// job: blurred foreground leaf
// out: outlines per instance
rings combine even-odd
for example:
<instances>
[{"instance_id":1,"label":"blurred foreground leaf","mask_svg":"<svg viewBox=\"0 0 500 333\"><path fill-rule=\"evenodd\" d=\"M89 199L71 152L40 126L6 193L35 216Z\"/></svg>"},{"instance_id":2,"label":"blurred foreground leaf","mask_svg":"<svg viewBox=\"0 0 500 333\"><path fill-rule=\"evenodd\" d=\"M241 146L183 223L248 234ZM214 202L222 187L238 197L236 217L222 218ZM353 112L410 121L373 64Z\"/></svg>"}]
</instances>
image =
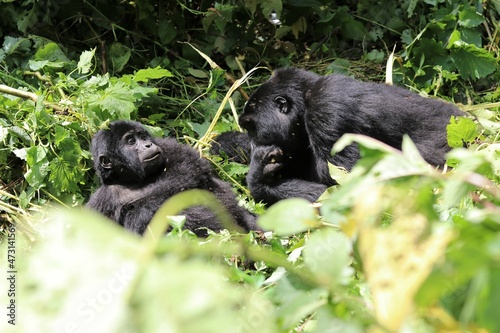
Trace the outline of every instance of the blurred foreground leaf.
<instances>
[{"instance_id":1,"label":"blurred foreground leaf","mask_svg":"<svg viewBox=\"0 0 500 333\"><path fill-rule=\"evenodd\" d=\"M186 259L175 253L142 261L144 252L149 251L141 238L131 234L117 225L91 212L77 210L51 214L41 233L44 238L35 244L31 253L18 253L17 263L18 319L16 326L7 325L4 319L0 324L2 332L168 332L273 332L273 311L270 304L262 299L261 295L249 287L243 288L227 281L225 268L195 259ZM5 292L0 297L1 304L8 304ZM189 246L200 246L194 242Z\"/></svg>"},{"instance_id":2,"label":"blurred foreground leaf","mask_svg":"<svg viewBox=\"0 0 500 333\"><path fill-rule=\"evenodd\" d=\"M273 230L279 235L290 235L308 230L309 229L320 225L314 209L306 199L293 198L280 201L269 208L258 220L259 225L266 230Z\"/></svg>"},{"instance_id":3,"label":"blurred foreground leaf","mask_svg":"<svg viewBox=\"0 0 500 333\"><path fill-rule=\"evenodd\" d=\"M380 324L391 331L399 331L403 324L415 310L413 299L418 290L431 271L435 263L442 258L447 245L453 234L444 225L431 230L430 222L424 214L409 211L408 198L401 204L401 208L394 207L394 217L390 226L386 227L379 227L369 223L364 223L359 232L359 249L364 264L367 281L373 296L375 315ZM360 199L360 211L370 211L370 207L364 206L366 200ZM366 221L366 212L359 216L359 221ZM371 205L380 206L384 205L375 201ZM380 192L377 198L383 198Z\"/></svg>"}]
</instances>

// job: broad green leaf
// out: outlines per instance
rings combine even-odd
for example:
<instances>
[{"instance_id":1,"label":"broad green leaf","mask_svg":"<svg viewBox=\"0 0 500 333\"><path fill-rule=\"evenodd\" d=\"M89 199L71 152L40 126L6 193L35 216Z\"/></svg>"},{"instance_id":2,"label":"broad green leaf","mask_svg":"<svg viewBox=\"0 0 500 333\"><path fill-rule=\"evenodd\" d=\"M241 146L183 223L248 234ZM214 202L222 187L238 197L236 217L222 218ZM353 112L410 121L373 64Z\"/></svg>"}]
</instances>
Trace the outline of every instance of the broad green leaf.
<instances>
[{"instance_id":1,"label":"broad green leaf","mask_svg":"<svg viewBox=\"0 0 500 333\"><path fill-rule=\"evenodd\" d=\"M364 135L356 134L344 134L340 139L336 141L332 149L332 154L339 152L349 145L355 142L359 143L364 147L368 148L371 150L377 150L386 153L397 152L396 149L382 142L370 137Z\"/></svg>"},{"instance_id":2,"label":"broad green leaf","mask_svg":"<svg viewBox=\"0 0 500 333\"><path fill-rule=\"evenodd\" d=\"M254 15L257 8L257 0L244 0L245 9L246 8L247 8L253 16Z\"/></svg>"},{"instance_id":3,"label":"broad green leaf","mask_svg":"<svg viewBox=\"0 0 500 333\"><path fill-rule=\"evenodd\" d=\"M344 284L348 282L347 278L353 273L353 269L349 267L352 262L352 246L348 238L343 234L331 228L324 228L314 232L308 241L302 253L306 265L317 278L331 285L340 284Z\"/></svg>"},{"instance_id":4,"label":"broad green leaf","mask_svg":"<svg viewBox=\"0 0 500 333\"><path fill-rule=\"evenodd\" d=\"M294 33L295 38L299 38L299 33L304 33L307 29L307 21L305 17L301 16L295 23L294 22L291 28L293 35Z\"/></svg>"},{"instance_id":5,"label":"broad green leaf","mask_svg":"<svg viewBox=\"0 0 500 333\"><path fill-rule=\"evenodd\" d=\"M61 142L67 138L71 137L70 136L69 132L62 126L58 125L57 124L55 128L54 143L58 146Z\"/></svg>"},{"instance_id":6,"label":"broad green leaf","mask_svg":"<svg viewBox=\"0 0 500 333\"><path fill-rule=\"evenodd\" d=\"M454 30L450 36L448 40L448 44L447 44L446 48L449 49L457 42L461 40L461 34L459 30Z\"/></svg>"},{"instance_id":7,"label":"broad green leaf","mask_svg":"<svg viewBox=\"0 0 500 333\"><path fill-rule=\"evenodd\" d=\"M472 143L477 138L478 134L477 129L477 125L472 119L464 117L452 117L450 121L446 128L447 132L447 140L449 146L455 148L459 147L463 147L464 143Z\"/></svg>"},{"instance_id":8,"label":"broad green leaf","mask_svg":"<svg viewBox=\"0 0 500 333\"><path fill-rule=\"evenodd\" d=\"M373 297L374 314L380 324L391 331L398 332L407 320L411 317L414 310L414 297L421 285L431 272L434 265L443 257L448 243L451 239L453 234L444 225L427 235L429 222L423 214L411 214L403 208L396 214L390 226L383 228L364 223L361 227L359 233L359 249L368 283ZM364 215L366 209L363 202L359 202L359 212Z\"/></svg>"},{"instance_id":9,"label":"broad green leaf","mask_svg":"<svg viewBox=\"0 0 500 333\"><path fill-rule=\"evenodd\" d=\"M484 157L490 164L493 173L498 177L500 177L500 143L495 143L497 144L491 144L482 149L477 152L478 155L484 156Z\"/></svg>"},{"instance_id":10,"label":"broad green leaf","mask_svg":"<svg viewBox=\"0 0 500 333\"><path fill-rule=\"evenodd\" d=\"M64 67L66 63L64 62L53 62L45 60L30 60L28 64L29 64L29 68L34 71L38 71L46 67L56 68L60 68Z\"/></svg>"},{"instance_id":11,"label":"broad green leaf","mask_svg":"<svg viewBox=\"0 0 500 333\"><path fill-rule=\"evenodd\" d=\"M493 54L484 49L469 44L461 43L456 43L452 49L451 56L459 72L462 77L475 80L476 79L483 78L492 73L496 70L497 62L493 55Z\"/></svg>"},{"instance_id":12,"label":"broad green leaf","mask_svg":"<svg viewBox=\"0 0 500 333\"><path fill-rule=\"evenodd\" d=\"M364 24L359 21L352 19L350 19L345 22L344 23L342 27L342 36L347 39L351 39L357 41L364 41L362 40L370 39L369 36L368 32L365 27Z\"/></svg>"},{"instance_id":13,"label":"broad green leaf","mask_svg":"<svg viewBox=\"0 0 500 333\"><path fill-rule=\"evenodd\" d=\"M60 62L67 63L70 61L62 50L59 45L53 42L51 42L38 49L34 56L34 60L47 60L51 62Z\"/></svg>"},{"instance_id":14,"label":"broad green leaf","mask_svg":"<svg viewBox=\"0 0 500 333\"><path fill-rule=\"evenodd\" d=\"M483 47L482 46L482 40L483 36L482 35L482 31L477 29L472 29L465 28L461 29L461 40L468 44L472 44L479 48Z\"/></svg>"},{"instance_id":15,"label":"broad green leaf","mask_svg":"<svg viewBox=\"0 0 500 333\"><path fill-rule=\"evenodd\" d=\"M227 52L226 47L228 44L227 38L225 38L220 36L216 38L213 45L214 50L219 53L224 54Z\"/></svg>"},{"instance_id":16,"label":"broad green leaf","mask_svg":"<svg viewBox=\"0 0 500 333\"><path fill-rule=\"evenodd\" d=\"M486 273L484 284L481 285L481 291L477 293L479 297L478 301L478 305L476 310L480 325L482 325L491 332L500 332L500 322L498 316L498 312L500 308L500 282L500 268L496 267L491 267ZM500 246L500 237L495 240L497 248Z\"/></svg>"},{"instance_id":17,"label":"broad green leaf","mask_svg":"<svg viewBox=\"0 0 500 333\"><path fill-rule=\"evenodd\" d=\"M283 25L277 28L274 37L276 39L280 39L282 38L290 32L292 28L289 26L287 26Z\"/></svg>"},{"instance_id":18,"label":"broad green leaf","mask_svg":"<svg viewBox=\"0 0 500 333\"><path fill-rule=\"evenodd\" d=\"M131 56L131 52L130 48L118 42L116 42L112 44L112 45L109 52L114 71L117 73L121 72L126 64L127 64Z\"/></svg>"},{"instance_id":19,"label":"broad green leaf","mask_svg":"<svg viewBox=\"0 0 500 333\"><path fill-rule=\"evenodd\" d=\"M14 52L25 53L23 52L28 52L31 46L31 43L29 39L25 38L15 38L10 36L6 36L3 43L2 50L4 52L7 54L13 54Z\"/></svg>"},{"instance_id":20,"label":"broad green leaf","mask_svg":"<svg viewBox=\"0 0 500 333\"><path fill-rule=\"evenodd\" d=\"M189 68L188 67L188 72L193 76L199 78L207 78L208 76L207 72L204 71L199 69Z\"/></svg>"},{"instance_id":21,"label":"broad green leaf","mask_svg":"<svg viewBox=\"0 0 500 333\"><path fill-rule=\"evenodd\" d=\"M134 81L139 82L146 82L146 83L151 79L160 79L166 77L172 77L173 75L169 70L163 69L158 66L159 67L153 68L142 69L134 73Z\"/></svg>"},{"instance_id":22,"label":"broad green leaf","mask_svg":"<svg viewBox=\"0 0 500 333\"><path fill-rule=\"evenodd\" d=\"M74 193L79 191L78 183L79 179L76 168L78 164L79 157L70 151L63 151L60 157L57 157L51 160L49 165L50 171L49 179L55 188L62 192L69 192Z\"/></svg>"},{"instance_id":23,"label":"broad green leaf","mask_svg":"<svg viewBox=\"0 0 500 333\"><path fill-rule=\"evenodd\" d=\"M163 19L159 21L158 26L158 35L162 44L166 46L167 45L173 41L177 35L177 30L173 21L171 20Z\"/></svg>"},{"instance_id":24,"label":"broad green leaf","mask_svg":"<svg viewBox=\"0 0 500 333\"><path fill-rule=\"evenodd\" d=\"M262 12L265 17L269 17L274 11L276 13L278 17L281 17L283 7L282 2L281 0L263 0L259 1Z\"/></svg>"},{"instance_id":25,"label":"broad green leaf","mask_svg":"<svg viewBox=\"0 0 500 333\"><path fill-rule=\"evenodd\" d=\"M79 61L77 65L78 73L83 74L87 74L89 73L92 66L92 61L95 55L96 48L93 49L89 51L87 51L81 53Z\"/></svg>"},{"instance_id":26,"label":"broad green leaf","mask_svg":"<svg viewBox=\"0 0 500 333\"><path fill-rule=\"evenodd\" d=\"M359 322L351 319L342 319L336 316L334 316L328 307L322 307L316 312L317 322L314 329L310 333L366 333L366 331Z\"/></svg>"},{"instance_id":27,"label":"broad green leaf","mask_svg":"<svg viewBox=\"0 0 500 333\"><path fill-rule=\"evenodd\" d=\"M130 119L130 115L135 109L135 99L128 86L121 82L115 83L117 84L112 85L105 89L104 93L97 102L101 107L102 109L110 111L113 114L115 114L124 119Z\"/></svg>"},{"instance_id":28,"label":"broad green leaf","mask_svg":"<svg viewBox=\"0 0 500 333\"><path fill-rule=\"evenodd\" d=\"M17 19L17 27L21 32L26 33L30 27L37 23L37 19L38 21L37 15L37 11L35 10L25 10L20 13L20 14Z\"/></svg>"},{"instance_id":29,"label":"broad green leaf","mask_svg":"<svg viewBox=\"0 0 500 333\"><path fill-rule=\"evenodd\" d=\"M272 230L279 235L290 235L308 230L308 229L316 227L320 225L314 209L307 200L296 198L292 198L290 199L283 200L273 205L259 218L258 223L260 226L266 230Z\"/></svg>"},{"instance_id":30,"label":"broad green leaf","mask_svg":"<svg viewBox=\"0 0 500 333\"><path fill-rule=\"evenodd\" d=\"M405 134L403 137L401 150L402 148L403 155L408 161L412 161L412 165L416 166L420 166L424 168L427 166L427 163L421 155L417 147L408 135Z\"/></svg>"},{"instance_id":31,"label":"broad green leaf","mask_svg":"<svg viewBox=\"0 0 500 333\"><path fill-rule=\"evenodd\" d=\"M282 277L279 281L274 293L274 299L279 305L277 313L283 332L289 332L302 320L313 313L319 308L327 303L327 292L321 289L303 290L294 286L288 277Z\"/></svg>"},{"instance_id":32,"label":"broad green leaf","mask_svg":"<svg viewBox=\"0 0 500 333\"><path fill-rule=\"evenodd\" d=\"M175 251L164 256L148 255L149 243L114 223L93 212L78 209L49 214L39 228L42 234L51 237L37 237L36 250L28 254L19 252L15 268L23 278L16 281L16 291L25 296L20 304L25 319L17 321L15 327L10 328L2 322L2 332L63 332L76 328L83 332L159 332L212 333L255 332L270 333L277 332L274 316L275 310L271 303L264 298L262 293L249 286L242 286L228 282L226 266L186 257L185 253L204 252L198 242L171 238L163 239L170 247L185 248L186 252L178 256ZM8 304L7 293L1 293L0 300L2 304ZM33 245L24 244L18 238L18 249L28 248ZM2 254L6 247L4 242L1 247Z\"/></svg>"},{"instance_id":33,"label":"broad green leaf","mask_svg":"<svg viewBox=\"0 0 500 333\"><path fill-rule=\"evenodd\" d=\"M459 17L458 24L464 27L471 28L476 27L483 23L485 19L484 18L480 13L476 12L475 8L473 7L469 7L464 9L459 12Z\"/></svg>"},{"instance_id":34,"label":"broad green leaf","mask_svg":"<svg viewBox=\"0 0 500 333\"><path fill-rule=\"evenodd\" d=\"M406 16L409 18L414 15L414 11L418 2L418 0L410 0L408 5L407 12L408 15Z\"/></svg>"},{"instance_id":35,"label":"broad green leaf","mask_svg":"<svg viewBox=\"0 0 500 333\"><path fill-rule=\"evenodd\" d=\"M208 121L205 121L205 122L201 124L195 123L190 123L194 131L200 136L202 136L207 130L210 124Z\"/></svg>"},{"instance_id":36,"label":"broad green leaf","mask_svg":"<svg viewBox=\"0 0 500 333\"><path fill-rule=\"evenodd\" d=\"M33 188L38 189L44 186L45 184L44 180L49 171L49 163L45 153L47 153L45 148L36 146L32 146L26 150L26 160L29 168L25 174L25 178L28 182Z\"/></svg>"}]
</instances>

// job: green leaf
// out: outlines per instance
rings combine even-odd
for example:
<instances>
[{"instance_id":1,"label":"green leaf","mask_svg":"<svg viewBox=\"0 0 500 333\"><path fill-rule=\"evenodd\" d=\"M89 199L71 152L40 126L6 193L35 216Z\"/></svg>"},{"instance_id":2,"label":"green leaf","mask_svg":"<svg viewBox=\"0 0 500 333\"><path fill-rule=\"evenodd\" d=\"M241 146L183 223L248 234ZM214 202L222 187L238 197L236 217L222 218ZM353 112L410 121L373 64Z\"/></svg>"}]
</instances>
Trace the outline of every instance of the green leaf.
<instances>
[{"instance_id":1,"label":"green leaf","mask_svg":"<svg viewBox=\"0 0 500 333\"><path fill-rule=\"evenodd\" d=\"M349 69L351 65L350 61L346 59L337 59L331 63L327 68L328 71L335 74L349 75Z\"/></svg>"},{"instance_id":2,"label":"green leaf","mask_svg":"<svg viewBox=\"0 0 500 333\"><path fill-rule=\"evenodd\" d=\"M66 63L70 61L62 50L59 45L53 42L50 42L38 49L34 56L34 60L47 60L51 62L61 62Z\"/></svg>"},{"instance_id":3,"label":"green leaf","mask_svg":"<svg viewBox=\"0 0 500 333\"><path fill-rule=\"evenodd\" d=\"M345 22L344 23L342 27L342 35L344 38L353 40L358 41L362 41L367 39L371 39L368 34L368 32L365 27L364 24L359 21L352 19L350 19Z\"/></svg>"},{"instance_id":4,"label":"green leaf","mask_svg":"<svg viewBox=\"0 0 500 333\"><path fill-rule=\"evenodd\" d=\"M352 262L351 254L352 252L352 245L348 238L343 234L331 228L324 228L314 232L304 248L303 253L304 262L314 275L319 279L326 282L331 285L348 283L348 278L353 274L353 268L348 268Z\"/></svg>"},{"instance_id":5,"label":"green leaf","mask_svg":"<svg viewBox=\"0 0 500 333\"><path fill-rule=\"evenodd\" d=\"M90 69L92 65L92 61L94 57L96 49L95 47L93 50L87 51L81 53L79 61L77 65L78 73L82 74L86 74L90 72Z\"/></svg>"},{"instance_id":6,"label":"green leaf","mask_svg":"<svg viewBox=\"0 0 500 333\"><path fill-rule=\"evenodd\" d=\"M299 37L299 33L305 33L307 29L307 21L305 17L301 16L292 26L291 28L293 35L294 33L295 38L297 38Z\"/></svg>"},{"instance_id":7,"label":"green leaf","mask_svg":"<svg viewBox=\"0 0 500 333\"><path fill-rule=\"evenodd\" d=\"M70 136L68 131L63 127L59 125L56 125L55 130L54 138L54 142L57 146L58 145L64 140Z\"/></svg>"},{"instance_id":8,"label":"green leaf","mask_svg":"<svg viewBox=\"0 0 500 333\"><path fill-rule=\"evenodd\" d=\"M280 304L277 314L282 327L282 332L286 332L293 331L293 329L299 322L322 306L326 303L327 292L321 289L305 290L297 288L293 285L288 277L283 277L279 282L274 293L275 302Z\"/></svg>"},{"instance_id":9,"label":"green leaf","mask_svg":"<svg viewBox=\"0 0 500 333\"><path fill-rule=\"evenodd\" d=\"M230 333L237 331L267 333L277 332L274 316L275 311L273 305L263 297L263 293L248 285L242 286L228 281L226 266L197 259L184 254L203 251L198 242L169 237L162 243L169 248L186 248L185 253L178 255L176 250L165 256L149 253L150 244L116 224L95 213L80 209L51 212L38 227L41 235L50 235L50 237L37 237L36 251L27 255L19 255L15 268L24 279L16 280L16 292L27 296L24 300L25 310L23 315L37 322L37 332L62 332L70 328L77 328L83 332L96 332L103 331L113 333L130 331L139 332ZM14 329L7 332L30 332L33 322L19 320ZM31 244L21 243L23 236L17 239L19 248L28 248ZM6 291L0 298L1 304L9 304ZM0 250L3 255L7 247L4 241ZM43 273L38 275L29 273L37 271L43 267ZM38 306L51 300L51 306ZM162 280L160 284L154 282Z\"/></svg>"},{"instance_id":10,"label":"green leaf","mask_svg":"<svg viewBox=\"0 0 500 333\"><path fill-rule=\"evenodd\" d=\"M408 6L407 10L408 16L406 17L410 18L414 13L414 11L418 2L418 0L410 0L408 4Z\"/></svg>"},{"instance_id":11,"label":"green leaf","mask_svg":"<svg viewBox=\"0 0 500 333\"><path fill-rule=\"evenodd\" d=\"M479 48L474 45L456 42L452 50L451 57L456 65L461 77L475 80L476 79L483 78L492 73L496 70L497 62L493 54L484 49Z\"/></svg>"},{"instance_id":12,"label":"green leaf","mask_svg":"<svg viewBox=\"0 0 500 333\"><path fill-rule=\"evenodd\" d=\"M101 106L103 110L107 110L123 119L130 119L130 114L135 110L135 106L134 102L136 100L131 92L130 87L126 86L124 82L117 82L116 84L112 85L105 89L104 93L101 98L96 102Z\"/></svg>"},{"instance_id":13,"label":"green leaf","mask_svg":"<svg viewBox=\"0 0 500 333\"><path fill-rule=\"evenodd\" d=\"M305 231L320 225L314 209L307 200L296 198L291 198L279 202L270 207L258 220L259 225L266 230L272 230L279 235L290 235Z\"/></svg>"},{"instance_id":14,"label":"green leaf","mask_svg":"<svg viewBox=\"0 0 500 333\"><path fill-rule=\"evenodd\" d=\"M11 55L17 53L23 54L24 53L29 52L31 45L31 41L26 38L15 38L10 36L6 36L3 43L2 49L0 53L0 61L4 59L6 56Z\"/></svg>"},{"instance_id":15,"label":"green leaf","mask_svg":"<svg viewBox=\"0 0 500 333\"><path fill-rule=\"evenodd\" d=\"M52 62L45 60L40 60L38 61L34 60L30 60L28 64L29 64L29 68L33 71L38 71L46 67L56 68L60 68L64 67L66 63L62 62Z\"/></svg>"},{"instance_id":16,"label":"green leaf","mask_svg":"<svg viewBox=\"0 0 500 333\"><path fill-rule=\"evenodd\" d=\"M158 66L159 67L153 68L142 69L134 73L134 81L139 82L146 82L146 83L151 79L160 79L166 77L172 77L173 75L169 70L163 69Z\"/></svg>"},{"instance_id":17,"label":"green leaf","mask_svg":"<svg viewBox=\"0 0 500 333\"><path fill-rule=\"evenodd\" d=\"M477 125L472 119L464 117L452 117L450 121L446 128L447 132L447 141L449 146L453 148L463 147L464 143L472 143L478 137Z\"/></svg>"},{"instance_id":18,"label":"green leaf","mask_svg":"<svg viewBox=\"0 0 500 333\"><path fill-rule=\"evenodd\" d=\"M258 2L260 2L260 6L262 10L263 16L268 17L274 12L276 13L278 17L281 17L282 10L283 8L282 1L280 0L262 0Z\"/></svg>"},{"instance_id":19,"label":"green leaf","mask_svg":"<svg viewBox=\"0 0 500 333\"><path fill-rule=\"evenodd\" d=\"M62 192L67 192L74 193L79 192L78 182L79 180L76 176L75 170L78 165L78 161L79 157L70 151L63 151L61 156L57 157L50 161L49 167L51 172L49 176L49 180L54 186L56 188Z\"/></svg>"},{"instance_id":20,"label":"green leaf","mask_svg":"<svg viewBox=\"0 0 500 333\"><path fill-rule=\"evenodd\" d=\"M112 45L109 52L114 71L118 73L122 71L124 67L128 62L131 56L131 52L130 48L118 42L116 42L112 44Z\"/></svg>"},{"instance_id":21,"label":"green leaf","mask_svg":"<svg viewBox=\"0 0 500 333\"><path fill-rule=\"evenodd\" d=\"M454 30L450 36L448 40L448 44L447 44L446 48L449 49L457 42L461 40L461 36L460 31L456 30Z\"/></svg>"},{"instance_id":22,"label":"green leaf","mask_svg":"<svg viewBox=\"0 0 500 333\"><path fill-rule=\"evenodd\" d=\"M500 307L500 282L500 268L496 267L491 267L488 271L485 283L481 285L482 289L478 296L479 300L477 308L477 315L479 318L479 323L491 332L500 332L500 322L498 319L498 311ZM500 245L500 237L496 237L496 241L497 250Z\"/></svg>"},{"instance_id":23,"label":"green leaf","mask_svg":"<svg viewBox=\"0 0 500 333\"><path fill-rule=\"evenodd\" d=\"M24 174L25 178L28 182L33 188L38 189L45 185L44 180L49 171L49 166L48 160L46 156L46 152L45 148L36 146L32 146L26 150L26 160L29 167L28 171Z\"/></svg>"},{"instance_id":24,"label":"green leaf","mask_svg":"<svg viewBox=\"0 0 500 333\"><path fill-rule=\"evenodd\" d=\"M33 9L32 10L28 10L22 11L18 17L17 18L17 26L18 30L24 33L26 33L29 27L33 26L37 21L37 11Z\"/></svg>"},{"instance_id":25,"label":"green leaf","mask_svg":"<svg viewBox=\"0 0 500 333\"><path fill-rule=\"evenodd\" d=\"M480 25L484 22L484 18L480 13L476 12L475 8L473 7L469 7L459 12L459 17L458 24L464 27L470 28L479 26Z\"/></svg>"},{"instance_id":26,"label":"green leaf","mask_svg":"<svg viewBox=\"0 0 500 333\"><path fill-rule=\"evenodd\" d=\"M253 16L254 15L257 8L257 0L244 0L245 9L246 8L247 8Z\"/></svg>"},{"instance_id":27,"label":"green leaf","mask_svg":"<svg viewBox=\"0 0 500 333\"><path fill-rule=\"evenodd\" d=\"M171 20L169 20L163 19L159 21L158 26L158 35L160 39L160 41L163 45L167 45L173 41L177 35L177 31L175 25L175 23Z\"/></svg>"},{"instance_id":28,"label":"green leaf","mask_svg":"<svg viewBox=\"0 0 500 333\"><path fill-rule=\"evenodd\" d=\"M276 30L274 37L276 39L280 39L282 38L290 32L292 28L289 26L282 25L277 29Z\"/></svg>"},{"instance_id":29,"label":"green leaf","mask_svg":"<svg viewBox=\"0 0 500 333\"><path fill-rule=\"evenodd\" d=\"M201 78L204 79L208 77L208 76L207 72L204 71L199 69L189 68L188 69L189 74L197 78Z\"/></svg>"}]
</instances>

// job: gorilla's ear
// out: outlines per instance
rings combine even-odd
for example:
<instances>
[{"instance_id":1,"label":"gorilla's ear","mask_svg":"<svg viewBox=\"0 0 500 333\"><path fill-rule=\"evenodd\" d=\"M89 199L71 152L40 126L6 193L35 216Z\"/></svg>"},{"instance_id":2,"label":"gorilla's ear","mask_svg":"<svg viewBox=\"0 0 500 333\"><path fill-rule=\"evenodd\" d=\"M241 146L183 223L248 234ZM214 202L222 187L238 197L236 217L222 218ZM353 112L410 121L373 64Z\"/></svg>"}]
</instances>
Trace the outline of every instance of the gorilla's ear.
<instances>
[{"instance_id":1,"label":"gorilla's ear","mask_svg":"<svg viewBox=\"0 0 500 333\"><path fill-rule=\"evenodd\" d=\"M112 168L112 164L108 157L105 155L100 155L99 158L99 162L102 168L103 167L105 169L110 169Z\"/></svg>"},{"instance_id":2,"label":"gorilla's ear","mask_svg":"<svg viewBox=\"0 0 500 333\"><path fill-rule=\"evenodd\" d=\"M284 97L280 96L277 96L274 100L278 107L280 112L285 114L288 113L288 105L287 101Z\"/></svg>"}]
</instances>

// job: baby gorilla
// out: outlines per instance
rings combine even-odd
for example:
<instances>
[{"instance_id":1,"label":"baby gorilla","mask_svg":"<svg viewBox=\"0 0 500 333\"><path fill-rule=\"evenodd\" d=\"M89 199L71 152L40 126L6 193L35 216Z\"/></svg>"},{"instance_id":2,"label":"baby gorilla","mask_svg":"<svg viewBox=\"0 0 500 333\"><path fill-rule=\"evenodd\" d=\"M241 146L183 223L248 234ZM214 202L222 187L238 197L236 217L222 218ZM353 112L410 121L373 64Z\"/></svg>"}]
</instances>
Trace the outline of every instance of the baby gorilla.
<instances>
[{"instance_id":1,"label":"baby gorilla","mask_svg":"<svg viewBox=\"0 0 500 333\"><path fill-rule=\"evenodd\" d=\"M228 210L238 224L246 230L258 230L254 215L238 205L230 185L217 178L212 172L209 162L201 158L195 150L170 138L153 138L140 123L129 121L116 121L111 123L108 130L99 130L92 140L92 152L95 169L100 178L102 185L90 198L86 206L99 212L131 231L143 234L154 214L165 200L176 194L189 189L204 189L213 193ZM207 229L218 231L223 228L211 210L201 205L184 210L181 214L186 216L185 227L200 236L207 236Z\"/></svg>"},{"instance_id":2,"label":"baby gorilla","mask_svg":"<svg viewBox=\"0 0 500 333\"><path fill-rule=\"evenodd\" d=\"M326 185L320 183L299 179L299 175L293 173L295 169L290 160L290 156L285 156L282 149L276 146L273 145L269 146L257 146L253 147L248 175L247 176L247 183L252 195L256 201L261 201L270 205L281 199L297 197L306 199L312 202L316 201L321 194L327 189Z\"/></svg>"},{"instance_id":3,"label":"baby gorilla","mask_svg":"<svg viewBox=\"0 0 500 333\"><path fill-rule=\"evenodd\" d=\"M250 139L247 133L245 133L234 131L228 131L220 134L213 139L211 146L210 153L213 155L218 155L226 158L232 162L236 162L242 164L249 164L251 152L251 144Z\"/></svg>"},{"instance_id":4,"label":"baby gorilla","mask_svg":"<svg viewBox=\"0 0 500 333\"><path fill-rule=\"evenodd\" d=\"M314 189L313 200L317 199L324 188L335 184L329 173L327 161L350 170L359 158L359 149L354 143L332 157L330 152L334 144L343 134L350 133L363 134L381 141L397 149L401 149L403 135L407 134L414 142L425 160L434 165L441 166L445 164L444 154L449 150L446 138L446 127L452 116L465 116L456 106L439 100L421 97L417 94L401 88L378 83L362 82L340 75L321 76L307 71L295 68L286 68L274 72L270 79L259 87L250 98L239 121L240 125L247 131L257 150L253 153L247 181L251 192L255 199L270 203L289 197L301 197L309 200ZM282 169L273 184L269 180L269 175L264 175L266 163L276 157L275 151L268 146L279 147L283 158ZM310 187L312 183L323 186Z\"/></svg>"}]
</instances>

